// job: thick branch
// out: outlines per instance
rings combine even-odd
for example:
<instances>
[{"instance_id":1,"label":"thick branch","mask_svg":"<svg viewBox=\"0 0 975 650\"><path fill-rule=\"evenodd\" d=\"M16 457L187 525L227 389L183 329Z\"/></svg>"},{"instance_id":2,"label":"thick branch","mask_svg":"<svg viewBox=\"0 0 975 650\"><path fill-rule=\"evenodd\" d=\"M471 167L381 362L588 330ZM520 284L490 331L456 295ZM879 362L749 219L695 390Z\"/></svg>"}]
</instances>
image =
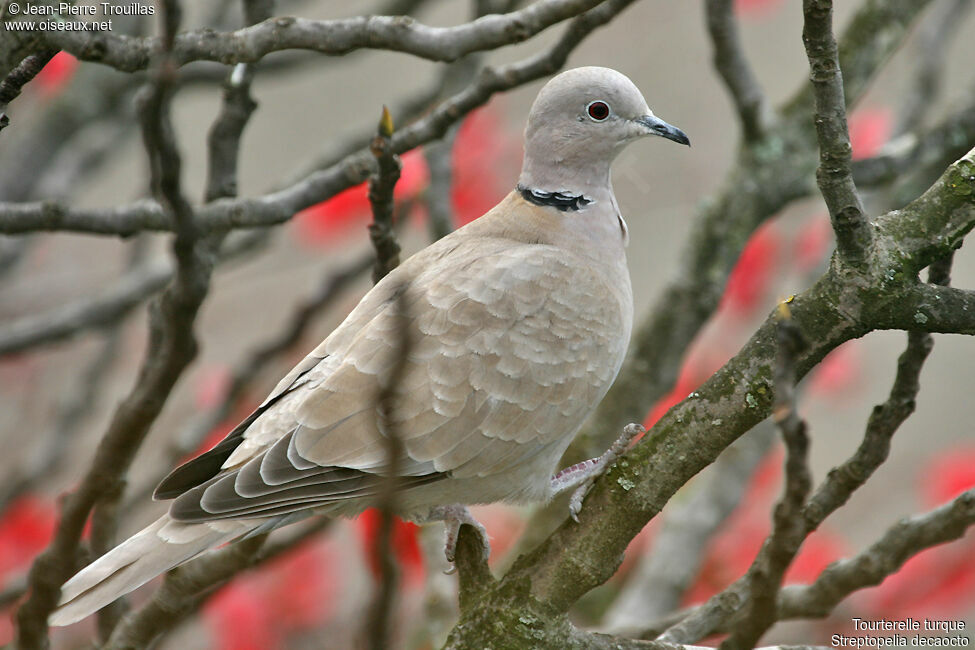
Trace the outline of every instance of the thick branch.
<instances>
[{"instance_id":1,"label":"thick branch","mask_svg":"<svg viewBox=\"0 0 975 650\"><path fill-rule=\"evenodd\" d=\"M526 40L550 26L593 8L605 0L538 0L526 8L503 15L491 15L454 27L433 27L422 24L407 16L372 16L333 20L313 20L291 17L277 17L230 33L201 30L179 34L173 45L174 60L179 66L194 61L205 60L231 64L256 62L269 53L286 50L303 49L330 55L342 55L361 48L393 50L436 61L453 61L470 52L494 49ZM45 40L50 47L66 50L82 60L99 62L127 73L148 68L153 53L159 49L159 38L122 36L109 33L69 32L46 32Z\"/></svg>"},{"instance_id":2,"label":"thick branch","mask_svg":"<svg viewBox=\"0 0 975 650\"><path fill-rule=\"evenodd\" d=\"M606 631L631 635L646 628L646 622L663 616L677 608L691 583L697 576L708 545L715 532L739 504L755 468L766 454L775 438L775 428L769 423L762 423L726 449L714 463L695 479L690 488L694 492L687 499L676 503L672 501L664 511L651 547L647 553L643 554L623 589L604 618Z\"/></svg>"},{"instance_id":3,"label":"thick branch","mask_svg":"<svg viewBox=\"0 0 975 650\"><path fill-rule=\"evenodd\" d=\"M877 219L877 234L897 243L897 249L884 248L880 252L882 262L907 260L906 270L913 275L933 262L952 253L975 225L975 147L949 167L942 175L923 195L901 210L892 212Z\"/></svg>"}]
</instances>

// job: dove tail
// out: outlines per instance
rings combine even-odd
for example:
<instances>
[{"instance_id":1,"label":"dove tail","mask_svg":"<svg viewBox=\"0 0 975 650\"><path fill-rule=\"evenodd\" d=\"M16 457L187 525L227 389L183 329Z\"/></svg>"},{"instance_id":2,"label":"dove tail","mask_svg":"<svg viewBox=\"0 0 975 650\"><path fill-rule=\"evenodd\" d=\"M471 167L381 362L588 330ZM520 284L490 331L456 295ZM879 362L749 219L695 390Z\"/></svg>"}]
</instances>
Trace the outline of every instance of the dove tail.
<instances>
[{"instance_id":1,"label":"dove tail","mask_svg":"<svg viewBox=\"0 0 975 650\"><path fill-rule=\"evenodd\" d=\"M117 546L75 575L62 588L62 596L58 607L49 618L49 624L56 626L68 625L84 618L170 569L209 549L244 535L261 524L254 521L220 521L188 524L173 521L167 514Z\"/></svg>"}]
</instances>

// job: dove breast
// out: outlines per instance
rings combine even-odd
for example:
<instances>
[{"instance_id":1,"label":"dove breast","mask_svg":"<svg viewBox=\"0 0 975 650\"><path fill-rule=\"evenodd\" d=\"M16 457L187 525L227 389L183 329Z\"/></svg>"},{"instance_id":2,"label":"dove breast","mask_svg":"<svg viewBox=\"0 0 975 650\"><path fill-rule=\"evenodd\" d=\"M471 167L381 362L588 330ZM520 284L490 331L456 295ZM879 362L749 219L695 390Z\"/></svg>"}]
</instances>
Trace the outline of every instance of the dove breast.
<instances>
[{"instance_id":1,"label":"dove breast","mask_svg":"<svg viewBox=\"0 0 975 650\"><path fill-rule=\"evenodd\" d=\"M404 446L399 472L405 478L400 497L405 510L419 512L440 504L538 500L548 497L550 475L569 442L616 377L626 349L633 315L629 281L621 246L619 260L610 262L550 235L560 226L543 221L565 217L510 196L504 216L489 214L410 258L373 288L344 322L276 387L223 465L223 476L179 498L172 513L177 519L193 521L214 517L269 516L309 508L340 514L356 513L366 507L388 465L386 436L398 435ZM380 415L378 397L400 359L404 365L384 419ZM401 326L406 323L409 345L401 360Z\"/></svg>"}]
</instances>

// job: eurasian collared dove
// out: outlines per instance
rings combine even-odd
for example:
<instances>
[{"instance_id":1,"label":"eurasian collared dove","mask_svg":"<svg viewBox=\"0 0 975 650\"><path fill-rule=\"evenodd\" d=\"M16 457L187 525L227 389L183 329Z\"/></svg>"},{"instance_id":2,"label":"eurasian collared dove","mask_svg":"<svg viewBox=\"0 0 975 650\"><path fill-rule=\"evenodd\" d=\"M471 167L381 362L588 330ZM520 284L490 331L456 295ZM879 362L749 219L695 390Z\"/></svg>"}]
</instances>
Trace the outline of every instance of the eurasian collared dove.
<instances>
[{"instance_id":1,"label":"eurasian collared dove","mask_svg":"<svg viewBox=\"0 0 975 650\"><path fill-rule=\"evenodd\" d=\"M477 525L463 504L541 501L589 479L612 459L607 455L551 475L577 430L607 391L619 371L630 336L633 306L624 250L628 234L610 183L610 163L628 142L652 134L688 145L685 133L655 117L636 86L619 71L586 66L557 75L542 88L528 117L523 168L516 189L485 215L409 258L368 292L343 323L277 385L262 405L213 449L176 469L156 489L155 498L174 500L168 513L88 566L64 584L60 605L49 620L56 626L77 621L165 571L217 545L288 523L310 513L353 517L374 503L388 458L383 434L387 420L403 443L397 503L405 517L425 521L443 519L448 525L448 559L461 523ZM377 396L398 361L402 369L384 417L378 412ZM408 355L401 359L397 325L408 320Z\"/></svg>"}]
</instances>

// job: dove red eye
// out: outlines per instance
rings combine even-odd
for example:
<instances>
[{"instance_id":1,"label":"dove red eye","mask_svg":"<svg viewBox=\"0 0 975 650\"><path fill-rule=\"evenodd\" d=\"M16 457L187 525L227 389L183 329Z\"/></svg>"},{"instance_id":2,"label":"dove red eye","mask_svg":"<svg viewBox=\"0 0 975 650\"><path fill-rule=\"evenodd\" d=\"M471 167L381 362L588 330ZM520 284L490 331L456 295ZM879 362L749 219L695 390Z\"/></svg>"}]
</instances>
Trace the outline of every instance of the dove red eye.
<instances>
[{"instance_id":1,"label":"dove red eye","mask_svg":"<svg viewBox=\"0 0 975 650\"><path fill-rule=\"evenodd\" d=\"M587 112L590 118L596 121L603 121L608 118L610 112L610 108L605 102L599 101L594 101L587 105Z\"/></svg>"}]
</instances>

